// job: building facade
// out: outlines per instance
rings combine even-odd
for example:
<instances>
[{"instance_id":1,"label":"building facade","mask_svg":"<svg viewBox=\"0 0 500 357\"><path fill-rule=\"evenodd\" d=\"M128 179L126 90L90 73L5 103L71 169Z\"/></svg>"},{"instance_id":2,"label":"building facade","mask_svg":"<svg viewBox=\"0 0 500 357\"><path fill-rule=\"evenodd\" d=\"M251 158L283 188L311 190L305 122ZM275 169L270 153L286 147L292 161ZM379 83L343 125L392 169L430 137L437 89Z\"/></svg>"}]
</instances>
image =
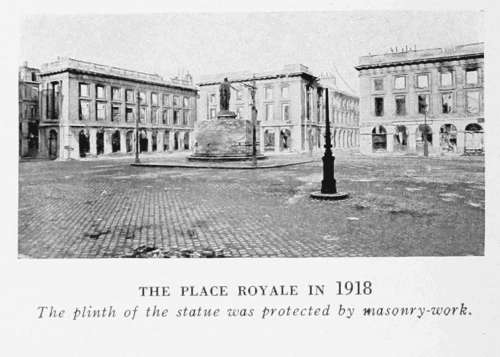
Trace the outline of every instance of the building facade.
<instances>
[{"instance_id":1,"label":"building facade","mask_svg":"<svg viewBox=\"0 0 500 357\"><path fill-rule=\"evenodd\" d=\"M192 133L196 119L196 100L197 92L189 75L182 79L165 80L159 75L134 71L66 58L59 58L57 61L43 65L40 72L40 102L39 155L43 157L63 159L76 159L116 153L126 154L135 152L135 137L136 117L138 121L139 148L141 152L157 152L181 150L189 150L192 146Z\"/></svg>"},{"instance_id":2,"label":"building facade","mask_svg":"<svg viewBox=\"0 0 500 357\"><path fill-rule=\"evenodd\" d=\"M359 72L360 84L360 151L365 154L381 152L423 154L426 144L430 155L475 153L482 153L484 149L483 138L484 128L484 43L476 43L447 48L440 48L421 50L407 50L386 54L361 57L359 65L355 67Z\"/></svg>"},{"instance_id":3,"label":"building facade","mask_svg":"<svg viewBox=\"0 0 500 357\"><path fill-rule=\"evenodd\" d=\"M39 127L39 98L40 72L38 69L31 67L25 62L19 69L18 85L19 89L19 157L36 157L38 153Z\"/></svg>"},{"instance_id":4,"label":"building facade","mask_svg":"<svg viewBox=\"0 0 500 357\"><path fill-rule=\"evenodd\" d=\"M226 76L229 80L232 86L229 110L236 112L239 118L251 120L251 109L252 101L249 87L255 80L256 90L255 98L257 111L257 139L261 152L292 152L315 151L321 148L322 136L324 132L324 123L322 91L318 77L314 76L306 66L298 64L285 66L280 70L255 74L247 72L229 73L203 77L198 84L200 90L198 108L198 120L215 120L219 111L219 85Z\"/></svg>"},{"instance_id":5,"label":"building facade","mask_svg":"<svg viewBox=\"0 0 500 357\"><path fill-rule=\"evenodd\" d=\"M321 78L320 82L323 87L329 89L330 122L332 135L332 145L334 149L339 150L347 149L356 151L359 147L359 98L355 95L339 88L337 84L336 77L328 73L321 74Z\"/></svg>"}]
</instances>

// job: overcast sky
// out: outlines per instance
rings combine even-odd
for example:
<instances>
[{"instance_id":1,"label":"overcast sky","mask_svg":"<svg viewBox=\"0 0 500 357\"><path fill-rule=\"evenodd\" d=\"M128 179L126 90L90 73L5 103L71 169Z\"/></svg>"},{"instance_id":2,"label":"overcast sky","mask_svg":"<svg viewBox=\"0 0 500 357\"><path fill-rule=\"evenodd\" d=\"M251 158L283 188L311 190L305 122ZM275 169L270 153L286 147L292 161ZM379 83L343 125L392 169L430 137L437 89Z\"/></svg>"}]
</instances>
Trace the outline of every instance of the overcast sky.
<instances>
[{"instance_id":1,"label":"overcast sky","mask_svg":"<svg viewBox=\"0 0 500 357\"><path fill-rule=\"evenodd\" d=\"M323 72L335 72L335 66L353 90L358 91L357 71L353 68L358 62L359 56L389 52L390 47L415 46L419 49L485 41L483 31L483 14L479 12L392 12L388 11L354 12L332 12L226 13L195 14L188 13L125 15L40 15L27 17L22 26L19 62L28 61L30 65L38 66L43 63L55 60L57 56L65 56L110 65L159 74L168 78L182 71L189 71L197 79L199 75L246 70L256 72L283 68L284 64L301 63L306 65L316 74Z\"/></svg>"}]
</instances>

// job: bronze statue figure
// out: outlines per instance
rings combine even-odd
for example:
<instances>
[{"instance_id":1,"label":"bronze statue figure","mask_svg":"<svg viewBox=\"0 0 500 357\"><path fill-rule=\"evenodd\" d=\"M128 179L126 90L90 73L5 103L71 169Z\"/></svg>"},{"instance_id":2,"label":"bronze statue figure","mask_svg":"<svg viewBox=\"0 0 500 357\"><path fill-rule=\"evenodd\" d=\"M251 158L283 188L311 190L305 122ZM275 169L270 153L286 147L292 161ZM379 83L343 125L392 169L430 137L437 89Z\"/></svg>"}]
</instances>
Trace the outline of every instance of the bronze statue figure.
<instances>
[{"instance_id":1,"label":"bronze statue figure","mask_svg":"<svg viewBox=\"0 0 500 357\"><path fill-rule=\"evenodd\" d=\"M220 110L222 111L227 110L225 111L229 110L229 105L231 93L231 87L230 83L227 78L224 78L224 80L221 84L219 89L220 99Z\"/></svg>"}]
</instances>

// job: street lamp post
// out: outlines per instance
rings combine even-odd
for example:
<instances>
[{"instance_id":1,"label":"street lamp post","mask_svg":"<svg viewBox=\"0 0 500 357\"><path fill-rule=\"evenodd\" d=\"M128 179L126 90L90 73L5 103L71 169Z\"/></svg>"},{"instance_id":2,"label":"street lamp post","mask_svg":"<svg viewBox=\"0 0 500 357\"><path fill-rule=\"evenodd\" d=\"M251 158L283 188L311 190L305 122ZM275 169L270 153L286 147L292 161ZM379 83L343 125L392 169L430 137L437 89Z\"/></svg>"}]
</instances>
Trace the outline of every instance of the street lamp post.
<instances>
[{"instance_id":1,"label":"street lamp post","mask_svg":"<svg viewBox=\"0 0 500 357\"><path fill-rule=\"evenodd\" d=\"M253 130L252 137L252 162L253 166L257 166L257 157L256 136L256 126L257 112L255 99L256 89L256 84L255 75L254 78L252 82L251 92L252 102L251 111L252 109L252 132Z\"/></svg>"},{"instance_id":2,"label":"street lamp post","mask_svg":"<svg viewBox=\"0 0 500 357\"><path fill-rule=\"evenodd\" d=\"M309 155L312 156L312 136L311 138L312 131L311 110L312 112L311 97L311 92L312 92L311 88L312 88L310 84L308 84L306 88L306 94L307 102L306 100L307 120L306 128L308 135L308 143Z\"/></svg>"},{"instance_id":3,"label":"street lamp post","mask_svg":"<svg viewBox=\"0 0 500 357\"><path fill-rule=\"evenodd\" d=\"M135 163L140 163L139 154L140 147L139 142L139 127L140 107L140 93L138 89L137 91L137 110L135 124Z\"/></svg>"},{"instance_id":4,"label":"street lamp post","mask_svg":"<svg viewBox=\"0 0 500 357\"><path fill-rule=\"evenodd\" d=\"M312 192L311 197L316 199L333 200L338 200L348 198L348 193L341 193L337 192L336 181L334 175L334 161L335 159L332 154L331 134L329 116L329 101L328 88L325 88L325 146L324 144L325 152L322 159L323 163L323 178L320 192Z\"/></svg>"},{"instance_id":5,"label":"street lamp post","mask_svg":"<svg viewBox=\"0 0 500 357\"><path fill-rule=\"evenodd\" d=\"M251 110L252 132L252 165L257 167L257 153L256 136L257 116L256 101L255 97L256 93L256 80L254 74L251 86L246 83L242 83L242 85L248 87L250 90L252 104L251 102Z\"/></svg>"},{"instance_id":6,"label":"street lamp post","mask_svg":"<svg viewBox=\"0 0 500 357\"><path fill-rule=\"evenodd\" d=\"M428 157L428 146L427 135L428 137L427 128L427 113L428 107L427 102L424 107L424 129L423 133L424 141L424 157Z\"/></svg>"}]
</instances>

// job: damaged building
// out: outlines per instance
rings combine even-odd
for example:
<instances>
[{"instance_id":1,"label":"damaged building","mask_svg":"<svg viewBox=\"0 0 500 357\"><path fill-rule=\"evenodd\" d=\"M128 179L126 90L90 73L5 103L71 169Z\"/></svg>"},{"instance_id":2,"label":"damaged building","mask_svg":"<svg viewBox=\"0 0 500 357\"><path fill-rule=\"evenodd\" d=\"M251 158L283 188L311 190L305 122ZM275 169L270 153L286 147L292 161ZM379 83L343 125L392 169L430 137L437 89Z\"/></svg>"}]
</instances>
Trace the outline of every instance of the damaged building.
<instances>
[{"instance_id":1,"label":"damaged building","mask_svg":"<svg viewBox=\"0 0 500 357\"><path fill-rule=\"evenodd\" d=\"M25 62L19 69L18 85L19 91L18 95L19 105L19 157L36 157L38 153L39 127L39 87L40 83L39 73L39 69L28 66L28 62Z\"/></svg>"},{"instance_id":2,"label":"damaged building","mask_svg":"<svg viewBox=\"0 0 500 357\"><path fill-rule=\"evenodd\" d=\"M329 87L330 119L332 123L332 138L336 149L353 148L358 145L358 98L337 88L331 76L315 76L308 67L302 64L291 64L272 71L256 73L246 71L203 76L198 84L200 91L198 110L198 120L215 120L219 109L219 85L226 76L231 83L232 87L229 109L237 114L238 118L251 119L251 95L249 87L255 80L256 90L257 126L257 141L261 152L276 153L322 151L324 143L325 123L325 107L324 88Z\"/></svg>"},{"instance_id":3,"label":"damaged building","mask_svg":"<svg viewBox=\"0 0 500 357\"><path fill-rule=\"evenodd\" d=\"M192 82L191 75L166 81L159 75L134 71L67 58L58 58L57 61L43 65L40 71L40 97L39 156L54 159L76 159L116 153L126 154L135 152L135 134L136 118L138 118L140 152L159 152L191 149L193 140L192 133L196 119L196 101L197 91Z\"/></svg>"},{"instance_id":4,"label":"damaged building","mask_svg":"<svg viewBox=\"0 0 500 357\"><path fill-rule=\"evenodd\" d=\"M397 153L423 154L425 141L431 155L454 154L482 154L484 150L484 89L484 43L475 43L446 48L437 48L421 50L405 48L401 50L392 49L391 53L361 57L359 65L355 67L359 72L360 82L360 151L365 154L382 152Z\"/></svg>"}]
</instances>

